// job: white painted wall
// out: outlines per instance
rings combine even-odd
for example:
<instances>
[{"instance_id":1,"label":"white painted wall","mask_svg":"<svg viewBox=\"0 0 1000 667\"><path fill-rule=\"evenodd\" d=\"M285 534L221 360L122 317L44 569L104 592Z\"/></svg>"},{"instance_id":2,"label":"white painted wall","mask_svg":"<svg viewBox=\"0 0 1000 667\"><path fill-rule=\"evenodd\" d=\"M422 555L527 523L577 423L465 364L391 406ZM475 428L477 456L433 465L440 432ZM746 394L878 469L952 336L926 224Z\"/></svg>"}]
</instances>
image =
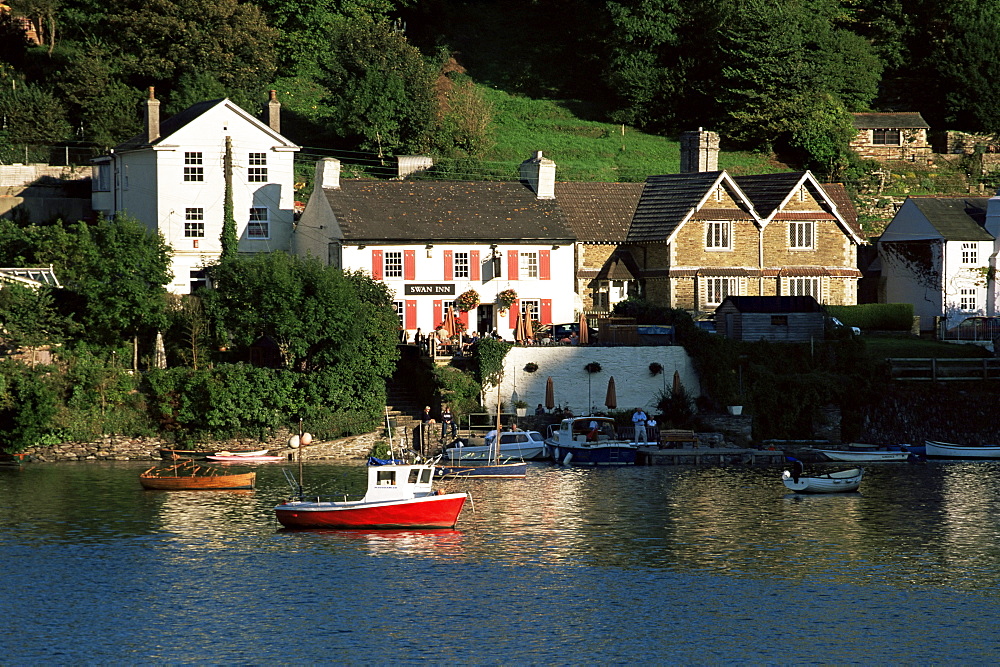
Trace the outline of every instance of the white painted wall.
<instances>
[{"instance_id":1,"label":"white painted wall","mask_svg":"<svg viewBox=\"0 0 1000 667\"><path fill-rule=\"evenodd\" d=\"M604 404L610 376L615 376L618 410L631 410L638 406L651 411L658 401L659 394L672 386L674 371L678 371L681 381L690 396L695 397L701 395L700 382L686 350L679 346L607 347L565 346L513 347L505 358L505 375L500 387L500 397L512 412L511 395L516 389L518 397L529 404L529 414L533 413L538 403L544 404L546 384L550 375L553 379L555 401L560 406L568 406L575 415L607 410ZM497 390L486 388L484 399L490 411L496 408ZM588 374L583 367L592 362L600 363L602 372ZM665 369L658 376L650 375L649 364L659 362ZM522 369L530 362L537 364L539 369L531 374Z\"/></svg>"}]
</instances>

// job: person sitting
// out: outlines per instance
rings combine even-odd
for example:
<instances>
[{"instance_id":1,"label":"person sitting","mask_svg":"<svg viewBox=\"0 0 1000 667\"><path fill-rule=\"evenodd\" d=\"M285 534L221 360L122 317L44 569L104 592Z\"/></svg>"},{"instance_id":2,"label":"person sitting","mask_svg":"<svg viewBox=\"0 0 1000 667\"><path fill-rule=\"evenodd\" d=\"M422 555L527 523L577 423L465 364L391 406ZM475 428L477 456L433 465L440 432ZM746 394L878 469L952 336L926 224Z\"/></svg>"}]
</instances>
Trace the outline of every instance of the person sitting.
<instances>
[{"instance_id":1,"label":"person sitting","mask_svg":"<svg viewBox=\"0 0 1000 667\"><path fill-rule=\"evenodd\" d=\"M535 409L535 414L536 416L540 416L545 414L545 410L542 404L540 402Z\"/></svg>"},{"instance_id":2,"label":"person sitting","mask_svg":"<svg viewBox=\"0 0 1000 667\"><path fill-rule=\"evenodd\" d=\"M599 427L599 423L595 420L591 420L589 423L589 430L587 434L587 441L593 442L598 440Z\"/></svg>"}]
</instances>

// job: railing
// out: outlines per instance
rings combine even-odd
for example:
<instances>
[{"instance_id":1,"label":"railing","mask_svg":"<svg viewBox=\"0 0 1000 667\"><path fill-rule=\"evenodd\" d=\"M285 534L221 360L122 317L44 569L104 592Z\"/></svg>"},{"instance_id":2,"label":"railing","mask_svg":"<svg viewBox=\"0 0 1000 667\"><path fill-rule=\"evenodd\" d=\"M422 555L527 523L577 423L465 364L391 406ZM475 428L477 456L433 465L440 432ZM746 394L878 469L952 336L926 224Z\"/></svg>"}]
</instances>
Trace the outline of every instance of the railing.
<instances>
[{"instance_id":1,"label":"railing","mask_svg":"<svg viewBox=\"0 0 1000 667\"><path fill-rule=\"evenodd\" d=\"M955 381L1000 380L1000 358L953 359L901 358L892 358L887 360L890 365L890 375L893 380L906 381Z\"/></svg>"},{"instance_id":2,"label":"railing","mask_svg":"<svg viewBox=\"0 0 1000 667\"><path fill-rule=\"evenodd\" d=\"M943 340L977 342L993 342L1000 334L1000 318L976 317L970 317L958 325L948 329L943 321L938 326L938 339Z\"/></svg>"}]
</instances>

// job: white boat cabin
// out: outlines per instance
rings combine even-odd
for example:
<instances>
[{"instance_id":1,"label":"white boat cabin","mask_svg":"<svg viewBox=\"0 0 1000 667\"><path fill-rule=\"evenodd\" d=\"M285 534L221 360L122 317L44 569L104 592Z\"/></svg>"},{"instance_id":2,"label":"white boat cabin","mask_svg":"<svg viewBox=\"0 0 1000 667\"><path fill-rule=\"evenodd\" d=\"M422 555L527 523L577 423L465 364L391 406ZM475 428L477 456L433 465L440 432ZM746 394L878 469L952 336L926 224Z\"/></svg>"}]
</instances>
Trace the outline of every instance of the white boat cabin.
<instances>
[{"instance_id":1,"label":"white boat cabin","mask_svg":"<svg viewBox=\"0 0 1000 667\"><path fill-rule=\"evenodd\" d=\"M590 416L563 419L557 431L553 433L554 440L565 443L570 442L582 442L580 443L619 440L617 433L615 421L611 418L605 417Z\"/></svg>"},{"instance_id":2,"label":"white boat cabin","mask_svg":"<svg viewBox=\"0 0 1000 667\"><path fill-rule=\"evenodd\" d=\"M432 487L434 469L432 465L385 465L381 466L370 466L368 470L368 489L363 502L395 500L428 496L433 494Z\"/></svg>"}]
</instances>

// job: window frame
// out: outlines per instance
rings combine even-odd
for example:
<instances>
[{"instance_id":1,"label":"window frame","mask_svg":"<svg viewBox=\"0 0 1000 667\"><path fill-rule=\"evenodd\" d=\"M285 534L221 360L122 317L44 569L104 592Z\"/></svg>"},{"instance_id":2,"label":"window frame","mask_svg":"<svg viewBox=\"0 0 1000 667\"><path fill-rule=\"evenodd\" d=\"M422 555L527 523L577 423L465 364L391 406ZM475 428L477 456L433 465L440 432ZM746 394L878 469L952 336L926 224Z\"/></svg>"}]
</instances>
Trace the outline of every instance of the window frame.
<instances>
[{"instance_id":1,"label":"window frame","mask_svg":"<svg viewBox=\"0 0 1000 667\"><path fill-rule=\"evenodd\" d=\"M247 238L253 240L265 240L270 239L270 226L269 209L266 207L251 207L249 210L247 226ZM255 211L264 211L264 219L254 218ZM255 226L262 231L255 233L251 231Z\"/></svg>"},{"instance_id":2,"label":"window frame","mask_svg":"<svg viewBox=\"0 0 1000 667\"><path fill-rule=\"evenodd\" d=\"M399 325L401 328L405 327L405 301L398 300L394 300L393 305L397 316L399 320Z\"/></svg>"},{"instance_id":3,"label":"window frame","mask_svg":"<svg viewBox=\"0 0 1000 667\"><path fill-rule=\"evenodd\" d=\"M812 296L817 302L822 303L822 281L820 277L789 277L787 281L788 292L787 296ZM814 287L804 290L803 288L810 285Z\"/></svg>"},{"instance_id":4,"label":"window frame","mask_svg":"<svg viewBox=\"0 0 1000 667\"><path fill-rule=\"evenodd\" d=\"M183 181L188 182L204 182L204 156L202 151L185 151L184 156Z\"/></svg>"},{"instance_id":5,"label":"window frame","mask_svg":"<svg viewBox=\"0 0 1000 667\"><path fill-rule=\"evenodd\" d=\"M471 274L471 264L470 253L466 251L455 251L453 254L453 279L469 279Z\"/></svg>"},{"instance_id":6,"label":"window frame","mask_svg":"<svg viewBox=\"0 0 1000 667\"><path fill-rule=\"evenodd\" d=\"M961 248L961 263L964 265L978 265L978 244L974 242L963 242Z\"/></svg>"},{"instance_id":7,"label":"window frame","mask_svg":"<svg viewBox=\"0 0 1000 667\"><path fill-rule=\"evenodd\" d=\"M205 238L204 208L198 207L185 207L184 238Z\"/></svg>"},{"instance_id":8,"label":"window frame","mask_svg":"<svg viewBox=\"0 0 1000 667\"><path fill-rule=\"evenodd\" d=\"M739 296L739 285L738 278L734 277L718 276L707 276L703 278L704 282L703 294L704 298L703 306L718 306L729 296ZM712 299L718 297L717 301Z\"/></svg>"},{"instance_id":9,"label":"window frame","mask_svg":"<svg viewBox=\"0 0 1000 667\"><path fill-rule=\"evenodd\" d=\"M540 317L541 313L541 299L520 299L520 309L522 314L526 314L531 321L537 322L541 321Z\"/></svg>"},{"instance_id":10,"label":"window frame","mask_svg":"<svg viewBox=\"0 0 1000 667\"><path fill-rule=\"evenodd\" d=\"M518 279L539 279L539 260L537 251L518 251Z\"/></svg>"},{"instance_id":11,"label":"window frame","mask_svg":"<svg viewBox=\"0 0 1000 667\"><path fill-rule=\"evenodd\" d=\"M814 221L803 221L795 220L793 221L788 221L788 237L789 249L794 250L815 250L816 225Z\"/></svg>"},{"instance_id":12,"label":"window frame","mask_svg":"<svg viewBox=\"0 0 1000 667\"><path fill-rule=\"evenodd\" d=\"M872 144L884 146L902 146L902 134L900 128L872 128Z\"/></svg>"},{"instance_id":13,"label":"window frame","mask_svg":"<svg viewBox=\"0 0 1000 667\"><path fill-rule=\"evenodd\" d=\"M267 153L248 153L248 159L247 178L248 182L268 182Z\"/></svg>"},{"instance_id":14,"label":"window frame","mask_svg":"<svg viewBox=\"0 0 1000 667\"><path fill-rule=\"evenodd\" d=\"M400 279L404 278L403 251L386 251L383 255L383 277Z\"/></svg>"},{"instance_id":15,"label":"window frame","mask_svg":"<svg viewBox=\"0 0 1000 667\"><path fill-rule=\"evenodd\" d=\"M705 234L705 247L706 251L733 251L732 226L732 221L727 221L723 220L717 221L706 221Z\"/></svg>"},{"instance_id":16,"label":"window frame","mask_svg":"<svg viewBox=\"0 0 1000 667\"><path fill-rule=\"evenodd\" d=\"M978 312L978 296L976 288L961 288L959 291L959 309L963 312Z\"/></svg>"}]
</instances>

